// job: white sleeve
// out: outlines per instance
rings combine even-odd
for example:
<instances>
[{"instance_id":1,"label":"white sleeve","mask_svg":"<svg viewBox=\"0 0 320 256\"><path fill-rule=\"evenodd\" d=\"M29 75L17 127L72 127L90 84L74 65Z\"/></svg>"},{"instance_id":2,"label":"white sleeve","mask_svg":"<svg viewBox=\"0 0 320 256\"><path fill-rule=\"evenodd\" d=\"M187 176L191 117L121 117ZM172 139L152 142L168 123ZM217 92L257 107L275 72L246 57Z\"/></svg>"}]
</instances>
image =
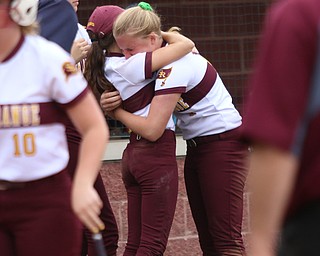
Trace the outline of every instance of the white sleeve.
<instances>
[{"instance_id":1,"label":"white sleeve","mask_svg":"<svg viewBox=\"0 0 320 256\"><path fill-rule=\"evenodd\" d=\"M52 55L47 57L51 60L50 64L47 60L48 65L47 69L50 71L46 74L50 77L47 78L51 81L50 86L51 97L57 102L62 104L66 104L72 101L79 95L87 88L87 82L80 71L76 68L73 60L69 54L59 49L48 49L48 55ZM56 45L52 46L55 47Z\"/></svg>"},{"instance_id":2,"label":"white sleeve","mask_svg":"<svg viewBox=\"0 0 320 256\"><path fill-rule=\"evenodd\" d=\"M155 91L159 93L161 91L170 89L171 91L173 90L177 90L177 92L181 92L181 89L185 90L187 86L190 82L193 76L194 72L190 63L191 60L186 56L170 64L163 67L163 68L158 71L156 80Z\"/></svg>"},{"instance_id":3,"label":"white sleeve","mask_svg":"<svg viewBox=\"0 0 320 256\"><path fill-rule=\"evenodd\" d=\"M83 38L84 39L89 43L87 44L92 44L91 40L88 33L87 32L85 28L85 27L78 23L78 30L76 35L75 40Z\"/></svg>"},{"instance_id":4,"label":"white sleeve","mask_svg":"<svg viewBox=\"0 0 320 256\"><path fill-rule=\"evenodd\" d=\"M136 84L148 79L152 78L151 63L151 59L152 53L148 53L144 52L145 53L139 53L134 55L128 59L120 58L124 60L121 61L116 64L118 65L113 67L114 71L118 73L120 75L127 81L132 84Z\"/></svg>"}]
</instances>

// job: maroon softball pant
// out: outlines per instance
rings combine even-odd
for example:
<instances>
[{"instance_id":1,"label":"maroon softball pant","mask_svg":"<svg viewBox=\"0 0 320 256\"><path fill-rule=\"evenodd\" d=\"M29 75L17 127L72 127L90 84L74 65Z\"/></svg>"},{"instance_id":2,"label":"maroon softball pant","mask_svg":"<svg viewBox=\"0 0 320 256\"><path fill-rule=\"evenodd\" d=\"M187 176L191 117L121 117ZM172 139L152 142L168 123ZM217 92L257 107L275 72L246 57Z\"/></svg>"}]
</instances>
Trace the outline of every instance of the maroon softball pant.
<instances>
[{"instance_id":1,"label":"maroon softball pant","mask_svg":"<svg viewBox=\"0 0 320 256\"><path fill-rule=\"evenodd\" d=\"M245 163L248 151L246 146L239 141L239 128L231 131L215 135L200 137L187 141L187 154L185 162L185 181L189 202L198 233L201 248L204 256L234 256L245 255L245 253L241 231L242 229L243 203L243 194L247 171L245 167Z\"/></svg>"},{"instance_id":2,"label":"maroon softball pant","mask_svg":"<svg viewBox=\"0 0 320 256\"><path fill-rule=\"evenodd\" d=\"M126 188L128 200L128 238L124 254L124 256L142 256L163 255L166 247L174 215L177 200L178 186L178 172L175 152L176 148L175 135L172 131L166 130L161 138L155 142L150 142L133 133L130 135L130 142L127 146L123 154L122 163L122 177Z\"/></svg>"},{"instance_id":3,"label":"maroon softball pant","mask_svg":"<svg viewBox=\"0 0 320 256\"><path fill-rule=\"evenodd\" d=\"M115 256L118 246L118 241L119 237L117 224L105 187L100 173L98 173L94 186L101 199L103 203L103 206L101 210L100 217L103 222L105 226L105 230L101 231L106 251L109 256ZM73 177L77 163L78 159L79 142L68 139L68 145L70 157L69 162L67 168L72 178ZM91 256L95 256L96 254L95 245L92 239L92 235L91 231L84 227L83 241L82 246L82 251L81 255L84 256L88 255Z\"/></svg>"},{"instance_id":4,"label":"maroon softball pant","mask_svg":"<svg viewBox=\"0 0 320 256\"><path fill-rule=\"evenodd\" d=\"M64 171L55 175L40 180L24 183L15 188L4 190L0 190L0 255L9 256L79 256L81 247L81 225L71 208L71 198L70 194L71 186L71 181L69 175Z\"/></svg>"}]
</instances>

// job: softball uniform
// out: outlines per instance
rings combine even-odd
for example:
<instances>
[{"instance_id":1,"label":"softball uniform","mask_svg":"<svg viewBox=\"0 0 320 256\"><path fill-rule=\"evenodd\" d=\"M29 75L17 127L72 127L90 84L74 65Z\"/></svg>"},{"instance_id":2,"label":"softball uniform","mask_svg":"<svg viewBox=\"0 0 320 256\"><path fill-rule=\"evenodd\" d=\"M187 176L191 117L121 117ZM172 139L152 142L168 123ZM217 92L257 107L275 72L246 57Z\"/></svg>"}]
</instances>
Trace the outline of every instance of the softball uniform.
<instances>
[{"instance_id":1,"label":"softball uniform","mask_svg":"<svg viewBox=\"0 0 320 256\"><path fill-rule=\"evenodd\" d=\"M12 52L0 65L0 78L2 85L0 89L0 203L0 241L1 255L32 255L37 256L48 255L52 256L63 255L78 256L80 252L81 232L81 225L71 208L70 199L71 180L64 170L69 159L67 142L63 123L66 116L65 109L73 105L87 93L87 83L83 77L76 69L70 56L57 45L39 36L22 36L19 43Z\"/></svg>"},{"instance_id":2,"label":"softball uniform","mask_svg":"<svg viewBox=\"0 0 320 256\"><path fill-rule=\"evenodd\" d=\"M205 255L245 255L241 232L243 204L243 192L247 171L244 165L247 150L245 146L239 139L239 128L241 124L241 116L234 106L231 97L214 67L207 60L197 53L191 53L163 68L158 73L155 88L155 95L181 93L181 97L177 103L174 113L177 118L177 123L187 144L187 150L184 170L187 193L192 213L198 232L201 249Z\"/></svg>"},{"instance_id":3,"label":"softball uniform","mask_svg":"<svg viewBox=\"0 0 320 256\"><path fill-rule=\"evenodd\" d=\"M177 198L178 188L178 172L175 151L176 143L174 130L175 126L172 118L170 118L165 131L161 138L155 142L151 142L134 133L130 133L130 141L123 153L122 162L122 177L127 191L128 201L128 238L125 250L124 255L162 255L165 250L174 215ZM154 77L151 71L151 53L139 53L126 60L122 55L116 54L112 54L106 58L105 74L107 78L115 87L119 91L123 101L123 105L126 110L140 116L147 116L148 114L151 101L154 95ZM136 72L131 71L133 66Z\"/></svg>"}]
</instances>

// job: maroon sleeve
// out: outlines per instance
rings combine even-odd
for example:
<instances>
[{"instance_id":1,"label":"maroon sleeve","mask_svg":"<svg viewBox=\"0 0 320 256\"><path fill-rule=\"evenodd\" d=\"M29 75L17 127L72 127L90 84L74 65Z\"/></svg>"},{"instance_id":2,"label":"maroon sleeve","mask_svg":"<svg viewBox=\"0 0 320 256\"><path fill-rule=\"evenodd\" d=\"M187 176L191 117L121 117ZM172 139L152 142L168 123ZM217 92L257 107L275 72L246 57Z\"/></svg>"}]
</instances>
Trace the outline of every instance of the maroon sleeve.
<instances>
[{"instance_id":1,"label":"maroon sleeve","mask_svg":"<svg viewBox=\"0 0 320 256\"><path fill-rule=\"evenodd\" d=\"M249 89L246 101L246 107L243 120L243 130L244 138L250 141L257 141L273 145L286 150L290 149L292 143L297 130L298 124L305 110L307 98L313 70L314 59L316 54L317 30L317 22L313 16L305 14L306 9L298 4L291 4L291 6L287 6L289 1L282 1L282 4L275 5L275 7L269 11L259 46L253 73L249 80Z\"/></svg>"},{"instance_id":2,"label":"maroon sleeve","mask_svg":"<svg viewBox=\"0 0 320 256\"><path fill-rule=\"evenodd\" d=\"M145 79L151 79L153 77L152 66L152 52L148 52L146 53L145 66Z\"/></svg>"}]
</instances>

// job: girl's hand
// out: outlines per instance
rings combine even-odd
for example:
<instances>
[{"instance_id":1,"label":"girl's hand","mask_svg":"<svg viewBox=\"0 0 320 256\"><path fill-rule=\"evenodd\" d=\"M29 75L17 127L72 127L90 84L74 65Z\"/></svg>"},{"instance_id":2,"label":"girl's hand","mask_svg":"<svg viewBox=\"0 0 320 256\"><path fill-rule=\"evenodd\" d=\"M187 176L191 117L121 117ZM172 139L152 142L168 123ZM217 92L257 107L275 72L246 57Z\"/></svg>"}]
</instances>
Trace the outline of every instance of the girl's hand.
<instances>
[{"instance_id":1,"label":"girl's hand","mask_svg":"<svg viewBox=\"0 0 320 256\"><path fill-rule=\"evenodd\" d=\"M87 57L88 51L90 50L91 44L90 46L86 40L81 38L82 39L75 40L73 43L71 50L71 55L75 61L76 64Z\"/></svg>"},{"instance_id":2,"label":"girl's hand","mask_svg":"<svg viewBox=\"0 0 320 256\"><path fill-rule=\"evenodd\" d=\"M122 102L122 100L118 91L114 91L110 92L105 91L101 96L100 101L100 105L103 110L103 111L108 112L115 110L117 107L121 106Z\"/></svg>"},{"instance_id":3,"label":"girl's hand","mask_svg":"<svg viewBox=\"0 0 320 256\"><path fill-rule=\"evenodd\" d=\"M103 204L99 196L94 188L86 185L74 183L72 191L72 206L73 210L83 224L93 233L97 233L105 228L103 222L99 217Z\"/></svg>"}]
</instances>

